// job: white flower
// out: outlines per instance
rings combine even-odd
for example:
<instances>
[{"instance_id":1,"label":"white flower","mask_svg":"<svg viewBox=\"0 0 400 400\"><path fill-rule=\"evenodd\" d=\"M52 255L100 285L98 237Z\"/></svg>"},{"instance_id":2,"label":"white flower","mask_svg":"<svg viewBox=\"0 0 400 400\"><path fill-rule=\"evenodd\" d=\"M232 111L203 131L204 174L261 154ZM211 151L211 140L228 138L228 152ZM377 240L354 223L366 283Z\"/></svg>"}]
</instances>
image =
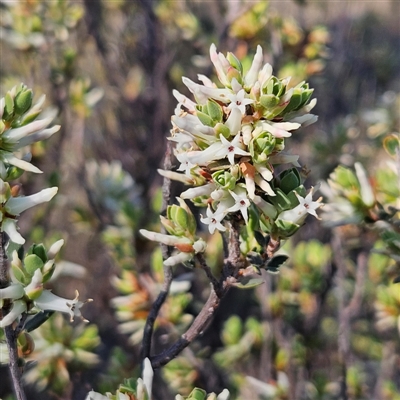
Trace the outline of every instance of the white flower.
<instances>
[{"instance_id":1,"label":"white flower","mask_svg":"<svg viewBox=\"0 0 400 400\"><path fill-rule=\"evenodd\" d=\"M231 212L233 212L240 211L247 225L248 221L248 210L247 210L250 205L250 202L247 196L247 191L239 187L237 187L234 191L230 191L231 196L235 199L235 204L226 211Z\"/></svg>"},{"instance_id":2,"label":"white flower","mask_svg":"<svg viewBox=\"0 0 400 400\"><path fill-rule=\"evenodd\" d=\"M247 104L248 105L254 103L254 100L245 97L246 93L244 89L240 89L238 93L233 93L228 95L228 97L231 102L228 107L228 108L232 110L236 108L240 110L241 114L245 114Z\"/></svg>"},{"instance_id":3,"label":"white flower","mask_svg":"<svg viewBox=\"0 0 400 400\"><path fill-rule=\"evenodd\" d=\"M182 80L183 82L194 95L197 101L201 104L206 104L209 98L221 101L221 102L226 103L229 101L228 96L231 93L229 89L225 89L216 88L200 85L185 77L183 77Z\"/></svg>"},{"instance_id":4,"label":"white flower","mask_svg":"<svg viewBox=\"0 0 400 400\"><path fill-rule=\"evenodd\" d=\"M191 169L197 166L198 165L194 164L189 160L187 152L183 152L181 153L175 153L175 155L179 162L181 163L177 171L184 171L186 176L191 176Z\"/></svg>"},{"instance_id":5,"label":"white flower","mask_svg":"<svg viewBox=\"0 0 400 400\"><path fill-rule=\"evenodd\" d=\"M274 136L278 138L282 138L289 137L292 135L289 131L298 129L301 125L299 123L289 122L283 122L273 123L265 121L262 121L261 123L263 130L268 132L272 134Z\"/></svg>"},{"instance_id":6,"label":"white flower","mask_svg":"<svg viewBox=\"0 0 400 400\"><path fill-rule=\"evenodd\" d=\"M242 114L241 110L237 107L236 107L231 110L231 111L225 123L225 124L229 129L232 136L237 135L241 127L242 115Z\"/></svg>"},{"instance_id":7,"label":"white flower","mask_svg":"<svg viewBox=\"0 0 400 400\"><path fill-rule=\"evenodd\" d=\"M36 205L46 202L50 201L55 195L59 189L56 186L51 188L45 189L35 194L27 196L14 197L10 197L5 206L5 210L10 214L16 216L22 212Z\"/></svg>"},{"instance_id":8,"label":"white flower","mask_svg":"<svg viewBox=\"0 0 400 400\"><path fill-rule=\"evenodd\" d=\"M228 141L223 135L220 135L220 142L214 143L206 149L202 151L195 151L187 153L191 162L200 165L205 165L214 160L219 160L227 157L231 165L234 165L235 163L234 159L235 155L240 155L247 156L251 154L243 149L244 145L242 143L240 133L234 137L232 141Z\"/></svg>"},{"instance_id":9,"label":"white flower","mask_svg":"<svg viewBox=\"0 0 400 400\"><path fill-rule=\"evenodd\" d=\"M207 217L205 218L201 216L200 221L201 219L201 222L207 225L210 233L213 234L215 231L217 229L221 231L225 231L226 229L221 223L222 219L224 218L224 214L223 213L213 212L210 206L207 209L206 213Z\"/></svg>"},{"instance_id":10,"label":"white flower","mask_svg":"<svg viewBox=\"0 0 400 400\"><path fill-rule=\"evenodd\" d=\"M48 290L43 290L42 294L34 301L35 306L44 311L47 310L52 310L61 312L66 313L70 315L70 321L72 322L76 316L87 322L82 316L80 309L87 302L93 301L89 299L84 302L78 300L79 295L78 291L75 291L75 298L71 300L65 299L58 296L54 294Z\"/></svg>"},{"instance_id":11,"label":"white flower","mask_svg":"<svg viewBox=\"0 0 400 400\"><path fill-rule=\"evenodd\" d=\"M256 53L253 59L252 65L251 66L249 70L246 74L244 78L244 82L246 87L250 87L254 85L258 78L262 64L263 60L263 54L262 49L260 45L259 46L258 44Z\"/></svg>"},{"instance_id":12,"label":"white flower","mask_svg":"<svg viewBox=\"0 0 400 400\"><path fill-rule=\"evenodd\" d=\"M214 183L208 183L208 184L193 188L191 188L181 193L180 197L183 199L192 199L199 196L207 196L211 194L215 189L216 188Z\"/></svg>"},{"instance_id":13,"label":"white flower","mask_svg":"<svg viewBox=\"0 0 400 400\"><path fill-rule=\"evenodd\" d=\"M180 237L171 235L163 234L151 231L149 231L145 229L140 229L139 232L145 237L150 240L158 242L169 246L190 245L194 242L188 238L184 237Z\"/></svg>"},{"instance_id":14,"label":"white flower","mask_svg":"<svg viewBox=\"0 0 400 400\"><path fill-rule=\"evenodd\" d=\"M173 93L173 96L177 99L179 103L178 105L179 107L182 105L188 110L193 112L196 111L196 104L191 100L182 94L178 91L174 89L172 93Z\"/></svg>"},{"instance_id":15,"label":"white flower","mask_svg":"<svg viewBox=\"0 0 400 400\"><path fill-rule=\"evenodd\" d=\"M290 210L284 211L279 215L277 220L289 221L299 225L303 223L307 215L310 214L319 219L318 214L317 216L316 210L322 206L321 202L322 198L320 198L314 202L312 196L314 192L314 188L311 189L305 198L301 197L295 191L295 194L299 201L299 205L297 205L294 209Z\"/></svg>"},{"instance_id":16,"label":"white flower","mask_svg":"<svg viewBox=\"0 0 400 400\"><path fill-rule=\"evenodd\" d=\"M13 283L8 286L9 287L1 288L0 291L0 300L5 299L18 299L24 296L24 289L22 285L18 283Z\"/></svg>"},{"instance_id":17,"label":"white flower","mask_svg":"<svg viewBox=\"0 0 400 400\"><path fill-rule=\"evenodd\" d=\"M17 300L12 303L12 307L8 314L4 316L0 322L0 328L3 328L10 325L20 317L22 313L26 312L27 310L27 306L25 301L23 300Z\"/></svg>"},{"instance_id":18,"label":"white flower","mask_svg":"<svg viewBox=\"0 0 400 400\"><path fill-rule=\"evenodd\" d=\"M7 233L8 236L11 242L18 244L24 244L25 240L22 236L18 231L17 229L16 220L14 219L5 218L1 223L1 231Z\"/></svg>"},{"instance_id":19,"label":"white flower","mask_svg":"<svg viewBox=\"0 0 400 400\"><path fill-rule=\"evenodd\" d=\"M143 378L143 382L146 388L148 395L148 396L151 400L152 388L152 387L154 372L150 361L149 358L145 358L144 363L143 373L142 374Z\"/></svg>"},{"instance_id":20,"label":"white flower","mask_svg":"<svg viewBox=\"0 0 400 400\"><path fill-rule=\"evenodd\" d=\"M229 87L230 83L226 75L226 73L231 66L227 59L226 58L222 53L217 53L215 44L211 44L210 49L210 58L216 70L218 78L223 85Z\"/></svg>"}]
</instances>

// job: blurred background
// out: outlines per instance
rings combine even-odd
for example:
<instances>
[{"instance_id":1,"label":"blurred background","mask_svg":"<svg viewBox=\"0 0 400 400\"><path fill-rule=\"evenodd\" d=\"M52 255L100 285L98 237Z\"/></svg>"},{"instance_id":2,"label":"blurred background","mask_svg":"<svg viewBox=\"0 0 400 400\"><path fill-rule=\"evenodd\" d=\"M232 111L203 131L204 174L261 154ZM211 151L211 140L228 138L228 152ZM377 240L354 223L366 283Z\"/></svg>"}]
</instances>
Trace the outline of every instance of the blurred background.
<instances>
[{"instance_id":1,"label":"blurred background","mask_svg":"<svg viewBox=\"0 0 400 400\"><path fill-rule=\"evenodd\" d=\"M306 79L315 90L317 123L298 132L288 142L288 147L310 171L306 187L326 178L340 164L351 168L357 160L374 171L387 158L381 149L384 136L399 130L400 90L400 4L397 0L373 2L361 1L264 1L70 0L4 2L0 0L0 88L1 96L21 81L33 88L36 98L46 93L46 105L57 109L61 130L45 143L32 147L33 163L45 172L41 176L24 175L23 192L28 195L49 185L60 186L56 200L20 218L21 230L30 243L51 243L60 238L66 239L57 277L50 283L57 294L72 298L76 287L82 299L91 298L95 301L85 306L84 314L91 324L74 323L55 317L33 333L37 348L28 358L26 380L32 399L84 399L88 390L115 391L124 378L138 377L141 329L162 282L162 261L159 249L138 235L139 228L158 230L162 180L156 169L162 167L175 101L172 88L189 95L181 80L183 75L197 81L197 73L215 77L209 58L210 43L215 43L219 52L232 51L248 68L258 44L263 47L265 62L271 63L278 78L291 76L293 86ZM154 399L172 399L177 392L186 396L195 385L217 392L227 386L234 399L399 399L400 365L399 351L400 289L389 285L397 265L389 256L369 251L383 246L376 235L355 224L332 228L311 220L282 250L291 259L278 275L265 275L266 284L250 291L231 290L210 327L198 341L156 375ZM159 351L185 330L207 297L208 284L201 272L177 268L176 277L185 274L162 310L155 337L154 351ZM217 274L222 262L222 243L217 236L208 239L209 263ZM12 399L6 369L1 367L0 398ZM373 183L377 185L397 186L390 175L380 174Z\"/></svg>"}]
</instances>

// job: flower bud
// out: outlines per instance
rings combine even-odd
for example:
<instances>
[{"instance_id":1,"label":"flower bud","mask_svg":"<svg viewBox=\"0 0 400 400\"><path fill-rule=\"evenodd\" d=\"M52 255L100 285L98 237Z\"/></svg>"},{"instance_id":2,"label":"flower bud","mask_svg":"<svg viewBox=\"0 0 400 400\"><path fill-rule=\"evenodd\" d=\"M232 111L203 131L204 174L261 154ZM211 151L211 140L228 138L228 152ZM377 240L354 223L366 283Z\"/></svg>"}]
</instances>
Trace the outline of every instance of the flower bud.
<instances>
[{"instance_id":1,"label":"flower bud","mask_svg":"<svg viewBox=\"0 0 400 400\"><path fill-rule=\"evenodd\" d=\"M23 90L19 92L16 96L14 100L14 108L15 114L20 115L24 114L31 106L32 104L33 94L32 89L27 89L29 90Z\"/></svg>"},{"instance_id":2,"label":"flower bud","mask_svg":"<svg viewBox=\"0 0 400 400\"><path fill-rule=\"evenodd\" d=\"M228 51L226 58L229 62L231 66L237 70L241 75L243 72L243 67L241 63L238 59L233 53L229 52Z\"/></svg>"},{"instance_id":3,"label":"flower bud","mask_svg":"<svg viewBox=\"0 0 400 400\"><path fill-rule=\"evenodd\" d=\"M276 139L273 135L268 132L264 131L256 137L251 140L249 146L249 150L251 155L256 163L264 163L268 160L268 156L274 151L276 143Z\"/></svg>"},{"instance_id":4,"label":"flower bud","mask_svg":"<svg viewBox=\"0 0 400 400\"><path fill-rule=\"evenodd\" d=\"M229 172L225 170L221 170L212 174L212 177L215 183L223 189L229 190L233 190L235 188L236 184L236 180L234 176Z\"/></svg>"}]
</instances>

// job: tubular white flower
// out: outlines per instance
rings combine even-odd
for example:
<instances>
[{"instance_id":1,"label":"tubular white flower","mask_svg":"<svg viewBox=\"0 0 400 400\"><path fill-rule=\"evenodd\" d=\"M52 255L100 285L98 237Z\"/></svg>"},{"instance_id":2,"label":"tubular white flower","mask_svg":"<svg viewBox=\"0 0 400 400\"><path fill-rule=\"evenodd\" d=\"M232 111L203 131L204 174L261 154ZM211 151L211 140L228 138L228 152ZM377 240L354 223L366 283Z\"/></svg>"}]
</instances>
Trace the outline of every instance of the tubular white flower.
<instances>
[{"instance_id":1,"label":"tubular white flower","mask_svg":"<svg viewBox=\"0 0 400 400\"><path fill-rule=\"evenodd\" d=\"M49 117L41 120L37 120L30 123L24 126L17 128L6 130L2 135L2 139L8 143L16 143L21 139L27 137L33 133L41 131L45 128L52 122L53 118Z\"/></svg>"},{"instance_id":2,"label":"tubular white flower","mask_svg":"<svg viewBox=\"0 0 400 400\"><path fill-rule=\"evenodd\" d=\"M21 159L17 158L13 153L0 150L0 161L2 161L15 166L26 171L27 171L35 173L42 173L42 171L30 163Z\"/></svg>"},{"instance_id":3,"label":"tubular white flower","mask_svg":"<svg viewBox=\"0 0 400 400\"><path fill-rule=\"evenodd\" d=\"M72 322L76 316L87 322L82 316L80 309L87 302L93 301L89 299L84 302L78 301L79 292L75 290L75 298L71 300L65 299L53 294L50 290L43 290L42 294L34 301L35 306L44 311L47 310L52 310L62 312L70 315L70 321Z\"/></svg>"},{"instance_id":4,"label":"tubular white flower","mask_svg":"<svg viewBox=\"0 0 400 400\"><path fill-rule=\"evenodd\" d=\"M298 129L301 125L298 123L280 122L282 123L271 123L266 121L262 121L261 124L264 130L270 133L274 136L278 138L281 138L290 137L292 134L288 131Z\"/></svg>"},{"instance_id":5,"label":"tubular white flower","mask_svg":"<svg viewBox=\"0 0 400 400\"><path fill-rule=\"evenodd\" d=\"M150 240L159 242L169 246L173 246L185 244L192 244L192 240L189 239L185 237L178 237L176 236L163 234L151 231L149 231L145 229L140 229L139 232L145 237Z\"/></svg>"},{"instance_id":6,"label":"tubular white flower","mask_svg":"<svg viewBox=\"0 0 400 400\"><path fill-rule=\"evenodd\" d=\"M228 61L222 53L217 53L215 44L211 44L210 49L210 58L216 70L218 78L223 85L225 86L229 86L229 81L226 75L226 72L230 65Z\"/></svg>"},{"instance_id":7,"label":"tubular white flower","mask_svg":"<svg viewBox=\"0 0 400 400\"><path fill-rule=\"evenodd\" d=\"M24 289L22 285L18 283L13 283L8 286L8 287L0 289L0 300L5 299L12 299L14 300L23 297L24 293Z\"/></svg>"},{"instance_id":8,"label":"tubular white flower","mask_svg":"<svg viewBox=\"0 0 400 400\"><path fill-rule=\"evenodd\" d=\"M157 169L157 171L160 175L164 177L182 182L188 185L191 184L195 183L194 182L193 178L191 178L183 174L176 172L168 170Z\"/></svg>"},{"instance_id":9,"label":"tubular white flower","mask_svg":"<svg viewBox=\"0 0 400 400\"><path fill-rule=\"evenodd\" d=\"M167 259L163 262L163 265L167 266L171 266L171 267L185 262L191 260L193 256L193 253L182 252L176 253L178 254L173 255Z\"/></svg>"},{"instance_id":10,"label":"tubular white flower","mask_svg":"<svg viewBox=\"0 0 400 400\"><path fill-rule=\"evenodd\" d=\"M59 189L56 187L51 188L45 189L35 194L27 196L15 197L11 197L7 202L5 206L6 211L12 215L18 215L22 212L36 205L46 202L50 201L55 195Z\"/></svg>"},{"instance_id":11,"label":"tubular white flower","mask_svg":"<svg viewBox=\"0 0 400 400\"><path fill-rule=\"evenodd\" d=\"M61 239L52 244L47 253L48 259L52 261L59 252L64 243L64 241L65 240Z\"/></svg>"},{"instance_id":12,"label":"tubular white flower","mask_svg":"<svg viewBox=\"0 0 400 400\"><path fill-rule=\"evenodd\" d=\"M295 192L296 196L299 200L299 204L294 209L290 210L284 211L280 213L277 220L288 221L292 222L299 225L303 223L307 215L310 214L319 219L318 214L317 216L316 210L322 206L322 198L320 198L314 202L312 198L314 192L314 188L311 189L305 198L301 197Z\"/></svg>"},{"instance_id":13,"label":"tubular white flower","mask_svg":"<svg viewBox=\"0 0 400 400\"><path fill-rule=\"evenodd\" d=\"M232 109L226 122L225 123L225 127L226 125L229 129L232 136L236 135L239 131L241 127L242 113L242 112L239 107L236 107Z\"/></svg>"},{"instance_id":14,"label":"tubular white flower","mask_svg":"<svg viewBox=\"0 0 400 400\"><path fill-rule=\"evenodd\" d=\"M15 144L14 149L15 150L28 145L32 144L32 143L48 139L49 138L55 133L59 131L61 127L60 125L56 125L51 128L42 130L42 131L37 132L23 138L17 143Z\"/></svg>"},{"instance_id":15,"label":"tubular white flower","mask_svg":"<svg viewBox=\"0 0 400 400\"><path fill-rule=\"evenodd\" d=\"M182 79L183 82L194 95L200 104L206 104L207 100L211 98L226 103L229 101L228 96L231 92L227 89L212 88L197 84L188 78L184 77Z\"/></svg>"},{"instance_id":16,"label":"tubular white flower","mask_svg":"<svg viewBox=\"0 0 400 400\"><path fill-rule=\"evenodd\" d=\"M3 328L10 325L20 317L22 313L23 313L27 311L27 306L25 301L21 300L17 300L12 303L12 307L8 314L4 316L0 322L0 328Z\"/></svg>"},{"instance_id":17,"label":"tubular white flower","mask_svg":"<svg viewBox=\"0 0 400 400\"><path fill-rule=\"evenodd\" d=\"M258 81L254 83L256 84L253 86L262 87L263 87L267 81L271 78L273 70L272 66L268 63L264 65L262 69L259 73L258 76Z\"/></svg>"},{"instance_id":18,"label":"tubular white flower","mask_svg":"<svg viewBox=\"0 0 400 400\"><path fill-rule=\"evenodd\" d=\"M143 382L146 388L148 395L149 399L151 399L152 391L153 378L154 374L150 360L146 357L144 361L144 365L143 372L142 377L143 375Z\"/></svg>"},{"instance_id":19,"label":"tubular white flower","mask_svg":"<svg viewBox=\"0 0 400 400\"><path fill-rule=\"evenodd\" d=\"M196 104L191 100L182 94L178 91L174 89L173 92L172 91L174 97L178 100L179 104L179 105L183 105L188 110L193 112L196 111Z\"/></svg>"},{"instance_id":20,"label":"tubular white flower","mask_svg":"<svg viewBox=\"0 0 400 400\"><path fill-rule=\"evenodd\" d=\"M262 49L260 45L259 46L258 44L256 53L253 59L252 65L251 66L249 70L246 74L244 78L244 82L246 87L250 87L255 83L258 78L262 64L263 60L263 54Z\"/></svg>"},{"instance_id":21,"label":"tubular white flower","mask_svg":"<svg viewBox=\"0 0 400 400\"><path fill-rule=\"evenodd\" d=\"M22 236L17 230L16 220L7 218L1 222L1 231L7 233L11 241L17 244L21 244L21 245L25 243L25 239Z\"/></svg>"}]
</instances>

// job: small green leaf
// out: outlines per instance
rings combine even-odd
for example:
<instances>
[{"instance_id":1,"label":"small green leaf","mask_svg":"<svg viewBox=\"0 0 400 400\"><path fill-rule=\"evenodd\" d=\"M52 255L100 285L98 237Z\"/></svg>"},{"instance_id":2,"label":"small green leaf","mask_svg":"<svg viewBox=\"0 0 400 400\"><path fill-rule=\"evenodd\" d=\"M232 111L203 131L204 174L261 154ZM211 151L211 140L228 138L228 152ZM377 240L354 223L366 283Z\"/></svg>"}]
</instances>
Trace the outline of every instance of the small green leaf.
<instances>
[{"instance_id":1,"label":"small green leaf","mask_svg":"<svg viewBox=\"0 0 400 400\"><path fill-rule=\"evenodd\" d=\"M205 400L207 393L202 389L198 388L194 388L187 398L187 400Z\"/></svg>"},{"instance_id":2,"label":"small green leaf","mask_svg":"<svg viewBox=\"0 0 400 400\"><path fill-rule=\"evenodd\" d=\"M208 114L214 122L222 122L223 116L223 111L221 106L214 101L212 100L208 100L207 104Z\"/></svg>"},{"instance_id":3,"label":"small green leaf","mask_svg":"<svg viewBox=\"0 0 400 400\"><path fill-rule=\"evenodd\" d=\"M25 257L24 261L24 265L27 272L30 276L33 276L36 270L42 268L44 264L41 258L34 254L30 254Z\"/></svg>"},{"instance_id":4,"label":"small green leaf","mask_svg":"<svg viewBox=\"0 0 400 400\"><path fill-rule=\"evenodd\" d=\"M48 260L47 253L47 252L43 244L41 242L40 244L36 244L32 245L32 251L29 251L30 254L34 254L38 256L43 262L44 263Z\"/></svg>"},{"instance_id":5,"label":"small green leaf","mask_svg":"<svg viewBox=\"0 0 400 400\"><path fill-rule=\"evenodd\" d=\"M261 278L245 277L241 277L238 281L232 285L240 289L248 289L253 288L262 284L266 281L265 280Z\"/></svg>"},{"instance_id":6,"label":"small green leaf","mask_svg":"<svg viewBox=\"0 0 400 400\"><path fill-rule=\"evenodd\" d=\"M215 123L212 118L208 115L202 112L198 111L197 110L196 115L202 124L208 126L212 127L216 124Z\"/></svg>"},{"instance_id":7,"label":"small green leaf","mask_svg":"<svg viewBox=\"0 0 400 400\"><path fill-rule=\"evenodd\" d=\"M11 265L11 269L16 280L17 279L20 283L25 284L29 283L30 279L30 276L29 276L20 268L13 264Z\"/></svg>"},{"instance_id":8,"label":"small green leaf","mask_svg":"<svg viewBox=\"0 0 400 400\"><path fill-rule=\"evenodd\" d=\"M4 108L3 119L9 119L13 116L14 108L14 100L9 92L8 92L5 97L5 104Z\"/></svg>"}]
</instances>

